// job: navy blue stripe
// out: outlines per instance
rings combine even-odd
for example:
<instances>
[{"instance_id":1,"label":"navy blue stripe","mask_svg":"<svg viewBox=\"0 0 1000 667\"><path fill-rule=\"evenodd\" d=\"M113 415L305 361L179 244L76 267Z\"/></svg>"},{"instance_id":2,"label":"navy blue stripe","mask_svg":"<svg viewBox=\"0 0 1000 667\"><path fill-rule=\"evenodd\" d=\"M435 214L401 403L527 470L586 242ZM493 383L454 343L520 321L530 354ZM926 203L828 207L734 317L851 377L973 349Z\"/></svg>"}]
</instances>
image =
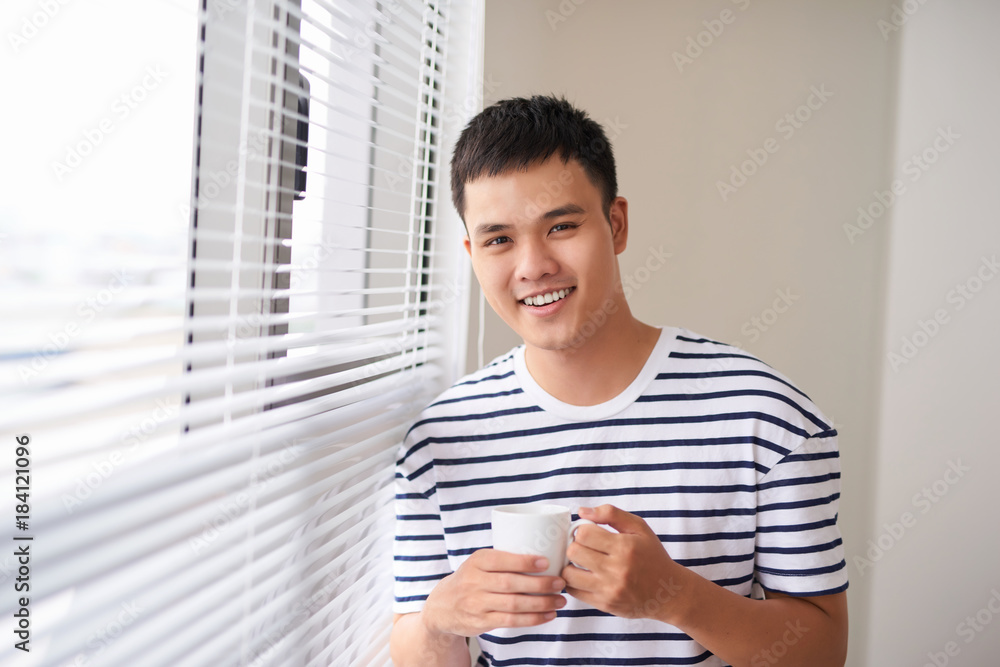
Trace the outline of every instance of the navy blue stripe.
<instances>
[{"instance_id":1,"label":"navy blue stripe","mask_svg":"<svg viewBox=\"0 0 1000 667\"><path fill-rule=\"evenodd\" d=\"M706 338L699 338L697 339L688 337L681 335L677 335L675 338L678 340L694 343L697 343L701 344L705 343L709 343L731 347L729 344L713 340Z\"/></svg>"},{"instance_id":2,"label":"navy blue stripe","mask_svg":"<svg viewBox=\"0 0 1000 667\"><path fill-rule=\"evenodd\" d=\"M398 597L398 596L394 598L396 602L401 602L423 601L427 599L428 595L413 595L415 596Z\"/></svg>"},{"instance_id":3,"label":"navy blue stripe","mask_svg":"<svg viewBox=\"0 0 1000 667\"><path fill-rule=\"evenodd\" d=\"M793 452L783 459L782 463L801 462L810 462L828 459L839 459L839 450L833 450L835 451L807 453L797 453Z\"/></svg>"},{"instance_id":4,"label":"navy blue stripe","mask_svg":"<svg viewBox=\"0 0 1000 667\"><path fill-rule=\"evenodd\" d=\"M793 597L816 597L840 593L848 589L849 582L845 582L844 584L835 588L827 589L818 591L800 592L785 591L777 589L764 588L765 590L769 590Z\"/></svg>"},{"instance_id":5,"label":"navy blue stripe","mask_svg":"<svg viewBox=\"0 0 1000 667\"><path fill-rule=\"evenodd\" d=\"M697 447L711 445L719 446L726 445L754 444L784 456L790 451L758 436L734 436L717 438L606 442L588 443L506 454L490 455L462 458L440 458L435 461L437 465L461 465L527 459L561 455L572 452L596 451L626 449L640 449L664 447Z\"/></svg>"},{"instance_id":6,"label":"navy blue stripe","mask_svg":"<svg viewBox=\"0 0 1000 667\"><path fill-rule=\"evenodd\" d=\"M846 562L842 560L838 563L833 565L821 567L801 569L782 569L762 567L758 565L757 570L761 572L782 576L807 576L823 574L827 574L839 571L846 567Z\"/></svg>"},{"instance_id":7,"label":"navy blue stripe","mask_svg":"<svg viewBox=\"0 0 1000 667\"><path fill-rule=\"evenodd\" d=\"M660 510L638 511L634 514L643 518L678 518L689 517L696 518L709 517L707 518L726 516L751 516L756 514L756 508L725 507L727 508L722 508L699 510Z\"/></svg>"},{"instance_id":8,"label":"navy blue stripe","mask_svg":"<svg viewBox=\"0 0 1000 667\"><path fill-rule=\"evenodd\" d=\"M469 421L487 420L519 414L525 414L543 411L541 407L535 406L524 406L526 407L513 408L487 413L479 413L471 414L446 416L429 418L416 422L411 428L411 430L430 423L460 422Z\"/></svg>"},{"instance_id":9,"label":"navy blue stripe","mask_svg":"<svg viewBox=\"0 0 1000 667\"><path fill-rule=\"evenodd\" d=\"M592 665L627 666L695 665L712 657L711 653L707 651L698 656L686 658L653 657L643 658L615 658L599 657L575 658L533 658L521 657L502 661L498 660L487 652L483 651L489 662L494 667L506 667L514 665L543 665L556 666L563 665L567 666Z\"/></svg>"},{"instance_id":10,"label":"navy blue stripe","mask_svg":"<svg viewBox=\"0 0 1000 667\"><path fill-rule=\"evenodd\" d=\"M580 633L558 634L525 634L512 637L502 637L486 633L479 636L480 638L497 645L509 645L527 642L575 642L608 641L613 642L644 641L690 641L691 637L683 632L659 633L643 632L645 633Z\"/></svg>"},{"instance_id":11,"label":"navy blue stripe","mask_svg":"<svg viewBox=\"0 0 1000 667\"><path fill-rule=\"evenodd\" d=\"M491 529L491 523L481 523L479 524L475 524L451 527L445 527L444 530L445 534L457 534Z\"/></svg>"},{"instance_id":12,"label":"navy blue stripe","mask_svg":"<svg viewBox=\"0 0 1000 667\"><path fill-rule=\"evenodd\" d=\"M799 532L817 529L835 525L837 521L835 517L833 518L813 522L798 524L777 525L769 526L757 526L757 533L780 533Z\"/></svg>"},{"instance_id":13,"label":"navy blue stripe","mask_svg":"<svg viewBox=\"0 0 1000 667\"><path fill-rule=\"evenodd\" d=\"M753 516L757 512L752 508L728 507L724 508L697 510L663 510L641 511L633 512L638 516L644 519L659 518L711 518L727 516ZM478 530L487 530L491 528L489 523L463 525L445 528L445 533L457 533L474 532ZM578 518L577 514L572 514L573 521Z\"/></svg>"},{"instance_id":14,"label":"navy blue stripe","mask_svg":"<svg viewBox=\"0 0 1000 667\"><path fill-rule=\"evenodd\" d=\"M681 543L704 542L722 540L755 539L755 531L744 531L742 532L720 532L678 535L674 534L656 534L662 543ZM752 558L752 553L748 555L727 555L705 559L688 559L695 564L706 564L710 562L739 562ZM463 533L489 530L491 525L483 523L444 529L446 534ZM462 555L474 551L478 548L449 551L450 555Z\"/></svg>"},{"instance_id":15,"label":"navy blue stripe","mask_svg":"<svg viewBox=\"0 0 1000 667\"><path fill-rule=\"evenodd\" d=\"M411 582L430 581L439 580L449 575L447 571L442 573L420 576L396 576L395 581L403 583L404 582Z\"/></svg>"},{"instance_id":16,"label":"navy blue stripe","mask_svg":"<svg viewBox=\"0 0 1000 667\"><path fill-rule=\"evenodd\" d=\"M687 353L674 351L669 354L670 358L687 359L707 359L730 358L739 358L753 361L764 364L760 359L749 355L733 353Z\"/></svg>"},{"instance_id":17,"label":"navy blue stripe","mask_svg":"<svg viewBox=\"0 0 1000 667\"><path fill-rule=\"evenodd\" d=\"M756 487L752 485L683 486L679 485L664 487L630 487L618 489L598 489L554 491L525 496L493 498L454 504L442 505L440 509L444 512L466 509L497 506L507 504L537 502L545 500L580 497L587 498L607 497L642 494L659 495L681 493L698 493L703 494L744 492L749 493L756 493Z\"/></svg>"},{"instance_id":18,"label":"navy blue stripe","mask_svg":"<svg viewBox=\"0 0 1000 667\"><path fill-rule=\"evenodd\" d=\"M721 587L740 586L753 579L753 573L749 573L743 576L731 578L713 580L713 583Z\"/></svg>"},{"instance_id":19,"label":"navy blue stripe","mask_svg":"<svg viewBox=\"0 0 1000 667\"><path fill-rule=\"evenodd\" d=\"M769 547L757 546L755 550L758 554L784 554L789 555L809 553L816 553L830 550L842 545L842 538L838 538L830 542L822 544L797 547Z\"/></svg>"},{"instance_id":20,"label":"navy blue stripe","mask_svg":"<svg viewBox=\"0 0 1000 667\"><path fill-rule=\"evenodd\" d=\"M408 556L398 555L394 555L394 561L413 562L421 562L437 560L446 560L447 556L444 554L433 554L429 555Z\"/></svg>"},{"instance_id":21,"label":"navy blue stripe","mask_svg":"<svg viewBox=\"0 0 1000 667\"><path fill-rule=\"evenodd\" d=\"M782 480L776 480L759 484L758 488L763 491L768 489L789 486L808 484L820 483L833 480L837 480L841 478L841 473L837 472L833 472L822 475L809 477L801 477Z\"/></svg>"},{"instance_id":22,"label":"navy blue stripe","mask_svg":"<svg viewBox=\"0 0 1000 667\"><path fill-rule=\"evenodd\" d=\"M467 556L482 548L488 548L486 547L469 547L471 548L453 549L449 549L447 553L451 557Z\"/></svg>"},{"instance_id":23,"label":"navy blue stripe","mask_svg":"<svg viewBox=\"0 0 1000 667\"><path fill-rule=\"evenodd\" d=\"M443 534L431 534L427 535L396 535L394 539L399 542L408 541L442 541L445 539Z\"/></svg>"},{"instance_id":24,"label":"navy blue stripe","mask_svg":"<svg viewBox=\"0 0 1000 667\"><path fill-rule=\"evenodd\" d=\"M816 506L825 505L840 499L840 493L835 493L825 497L797 501L783 502L766 505L762 505L758 507L758 512L776 511L792 509L797 509Z\"/></svg>"},{"instance_id":25,"label":"navy blue stripe","mask_svg":"<svg viewBox=\"0 0 1000 667\"><path fill-rule=\"evenodd\" d=\"M397 493L395 496L396 500L426 500L436 494L436 486L433 486L423 493Z\"/></svg>"},{"instance_id":26,"label":"navy blue stripe","mask_svg":"<svg viewBox=\"0 0 1000 667\"><path fill-rule=\"evenodd\" d=\"M679 559L673 559L679 564L688 567L711 565L723 563L739 563L754 559L755 553L751 552L746 554L727 554L716 556L700 558Z\"/></svg>"},{"instance_id":27,"label":"navy blue stripe","mask_svg":"<svg viewBox=\"0 0 1000 667\"><path fill-rule=\"evenodd\" d=\"M436 514L410 515L402 515L396 514L396 521L412 521L435 520L440 520L440 516Z\"/></svg>"},{"instance_id":28,"label":"navy blue stripe","mask_svg":"<svg viewBox=\"0 0 1000 667\"><path fill-rule=\"evenodd\" d=\"M514 375L514 369L508 372L500 375L493 375L487 376L474 380L469 380L456 383L454 387L478 384L483 382L492 381L508 378ZM495 365L499 365L514 355L508 355L505 359L498 361Z\"/></svg>"},{"instance_id":29,"label":"navy blue stripe","mask_svg":"<svg viewBox=\"0 0 1000 667\"><path fill-rule=\"evenodd\" d=\"M416 451L432 443L471 442L510 439L508 438L551 434L577 430L588 430L607 427L640 426L735 421L753 419L773 424L793 434L803 438L810 437L807 432L779 418L757 411L740 412L674 417L658 417L615 419L587 422L576 422L553 425L531 429L493 433L471 434L443 437L429 437L415 444L397 463L401 463ZM789 450L780 450L787 454Z\"/></svg>"},{"instance_id":30,"label":"navy blue stripe","mask_svg":"<svg viewBox=\"0 0 1000 667\"><path fill-rule=\"evenodd\" d=\"M545 479L566 475L634 472L645 471L698 470L733 469L759 469L763 468L751 461L724 461L722 462L687 462L598 466L578 466L532 473L437 482L440 488L455 488Z\"/></svg>"},{"instance_id":31,"label":"navy blue stripe","mask_svg":"<svg viewBox=\"0 0 1000 667\"><path fill-rule=\"evenodd\" d=\"M646 402L683 401L694 400L711 400L734 397L747 396L757 396L775 399L792 407L818 427L824 431L828 431L831 427L815 415L802 407L796 402L787 396L771 391L759 389L737 389L731 390L703 393L655 394L642 395L636 399L635 403Z\"/></svg>"},{"instance_id":32,"label":"navy blue stripe","mask_svg":"<svg viewBox=\"0 0 1000 667\"><path fill-rule=\"evenodd\" d=\"M421 476L421 475L434 467L434 461L432 460L427 463L415 471L406 476L409 481L413 481Z\"/></svg>"},{"instance_id":33,"label":"navy blue stripe","mask_svg":"<svg viewBox=\"0 0 1000 667\"><path fill-rule=\"evenodd\" d=\"M611 614L592 608L584 608L586 609L566 610L561 610L557 611L557 616L561 618L600 617L610 617Z\"/></svg>"},{"instance_id":34,"label":"navy blue stripe","mask_svg":"<svg viewBox=\"0 0 1000 667\"><path fill-rule=\"evenodd\" d=\"M433 403L430 407L443 405L451 403L467 401L502 397L520 394L523 394L523 389L519 387L514 389L492 393L484 394L478 394L447 399L443 399Z\"/></svg>"},{"instance_id":35,"label":"navy blue stripe","mask_svg":"<svg viewBox=\"0 0 1000 667\"><path fill-rule=\"evenodd\" d=\"M747 376L765 377L781 383L804 397L808 399L808 396L796 387L787 381L771 373L765 371L744 369L742 370L730 370L699 372L673 373L661 373L656 376L657 380L711 379L713 378Z\"/></svg>"},{"instance_id":36,"label":"navy blue stripe","mask_svg":"<svg viewBox=\"0 0 1000 667\"><path fill-rule=\"evenodd\" d=\"M701 542L721 540L754 539L755 535L755 531L744 531L742 532L720 532L696 534L670 535L657 535L661 542L687 543L692 542Z\"/></svg>"}]
</instances>

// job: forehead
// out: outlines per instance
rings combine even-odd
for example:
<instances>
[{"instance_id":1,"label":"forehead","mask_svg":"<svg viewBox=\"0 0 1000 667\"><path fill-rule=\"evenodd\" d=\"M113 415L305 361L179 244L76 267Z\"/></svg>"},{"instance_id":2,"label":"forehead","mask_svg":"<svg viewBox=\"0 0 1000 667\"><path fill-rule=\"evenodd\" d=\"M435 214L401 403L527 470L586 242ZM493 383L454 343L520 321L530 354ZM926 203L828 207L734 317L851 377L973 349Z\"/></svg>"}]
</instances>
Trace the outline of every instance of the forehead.
<instances>
[{"instance_id":1,"label":"forehead","mask_svg":"<svg viewBox=\"0 0 1000 667\"><path fill-rule=\"evenodd\" d=\"M582 209L600 207L601 195L578 162L574 159L564 163L560 156L553 156L542 162L531 166L525 170L515 170L497 176L480 178L467 184L465 188L466 220L470 227L487 219L508 222L519 220L534 220L544 217L547 212L572 203Z\"/></svg>"}]
</instances>

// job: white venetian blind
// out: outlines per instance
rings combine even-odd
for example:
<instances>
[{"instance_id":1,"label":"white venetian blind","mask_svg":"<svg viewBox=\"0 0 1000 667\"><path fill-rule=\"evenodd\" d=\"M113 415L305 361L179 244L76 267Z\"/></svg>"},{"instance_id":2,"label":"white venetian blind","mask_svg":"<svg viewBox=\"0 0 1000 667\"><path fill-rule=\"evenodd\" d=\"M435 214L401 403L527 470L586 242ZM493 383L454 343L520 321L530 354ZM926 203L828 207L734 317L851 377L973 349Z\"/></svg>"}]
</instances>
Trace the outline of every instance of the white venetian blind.
<instances>
[{"instance_id":1,"label":"white venetian blind","mask_svg":"<svg viewBox=\"0 0 1000 667\"><path fill-rule=\"evenodd\" d=\"M456 377L464 356L466 272L457 253L462 232L441 180L452 138L474 107L482 3L438 0L253 0L246 2L207 2L201 7L190 228L116 238L81 258L66 248L64 262L85 266L86 285L75 294L46 280L5 295L3 309L29 326L5 339L1 360L4 405L0 430L10 450L15 435L30 434L33 478L31 509L33 664L186 665L387 665L391 593L392 475L398 444L419 410ZM14 488L13 456L2 460L4 488ZM10 619L17 603L0 595L0 616ZM22 655L5 642L0 660L20 661ZM79 314L90 298L97 313L89 321ZM65 333L57 324L76 321L80 331ZM0 576L9 577L9 567L0 556ZM47 353L45 332L57 335Z\"/></svg>"}]
</instances>

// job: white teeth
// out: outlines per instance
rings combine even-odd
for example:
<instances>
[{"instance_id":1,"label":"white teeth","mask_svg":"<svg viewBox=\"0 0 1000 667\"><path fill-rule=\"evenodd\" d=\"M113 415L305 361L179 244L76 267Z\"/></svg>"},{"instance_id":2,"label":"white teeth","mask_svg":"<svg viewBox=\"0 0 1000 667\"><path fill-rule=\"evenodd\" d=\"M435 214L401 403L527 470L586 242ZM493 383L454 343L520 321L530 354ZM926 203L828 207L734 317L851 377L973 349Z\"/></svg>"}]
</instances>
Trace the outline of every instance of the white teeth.
<instances>
[{"instance_id":1,"label":"white teeth","mask_svg":"<svg viewBox=\"0 0 1000 667\"><path fill-rule=\"evenodd\" d=\"M565 297L572 290L568 289L564 289L532 297L526 297L523 301L526 305L539 306L551 303L559 300Z\"/></svg>"}]
</instances>

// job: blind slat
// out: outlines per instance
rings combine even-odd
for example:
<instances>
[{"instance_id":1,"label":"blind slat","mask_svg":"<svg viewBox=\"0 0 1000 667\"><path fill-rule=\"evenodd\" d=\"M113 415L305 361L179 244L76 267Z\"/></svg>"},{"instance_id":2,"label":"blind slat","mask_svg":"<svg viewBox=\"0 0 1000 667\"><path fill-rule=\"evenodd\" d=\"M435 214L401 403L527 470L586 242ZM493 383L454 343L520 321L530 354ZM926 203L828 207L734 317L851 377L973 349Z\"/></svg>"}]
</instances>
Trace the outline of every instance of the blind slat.
<instances>
[{"instance_id":1,"label":"blind slat","mask_svg":"<svg viewBox=\"0 0 1000 667\"><path fill-rule=\"evenodd\" d=\"M31 433L33 452L32 526L45 550L33 565L32 602L54 611L36 628L40 665L92 662L159 665L386 664L390 617L393 466L403 437L420 410L455 378L455 357L464 357L459 313L465 308L465 264L453 260L463 229L455 215L439 220L447 205L441 157L448 152L442 109L467 107L470 62L477 62L476 10L456 4L463 46L449 53L450 16L436 0L406 0L380 5L363 0L264 0L199 10L197 72L190 72L195 121L191 147L191 187L169 195L180 205L163 219L135 212L142 224L90 238L83 218L75 236L35 235L28 245L0 244L0 253L17 278L0 303L8 325L0 351L0 430ZM445 79L448 63L459 66L461 84L449 99ZM126 164L87 163L111 183ZM129 131L164 131L137 113ZM0 613L13 613L15 601L0 597ZM14 655L9 644L0 648L0 663ZM304 156L305 186L295 178Z\"/></svg>"}]
</instances>

